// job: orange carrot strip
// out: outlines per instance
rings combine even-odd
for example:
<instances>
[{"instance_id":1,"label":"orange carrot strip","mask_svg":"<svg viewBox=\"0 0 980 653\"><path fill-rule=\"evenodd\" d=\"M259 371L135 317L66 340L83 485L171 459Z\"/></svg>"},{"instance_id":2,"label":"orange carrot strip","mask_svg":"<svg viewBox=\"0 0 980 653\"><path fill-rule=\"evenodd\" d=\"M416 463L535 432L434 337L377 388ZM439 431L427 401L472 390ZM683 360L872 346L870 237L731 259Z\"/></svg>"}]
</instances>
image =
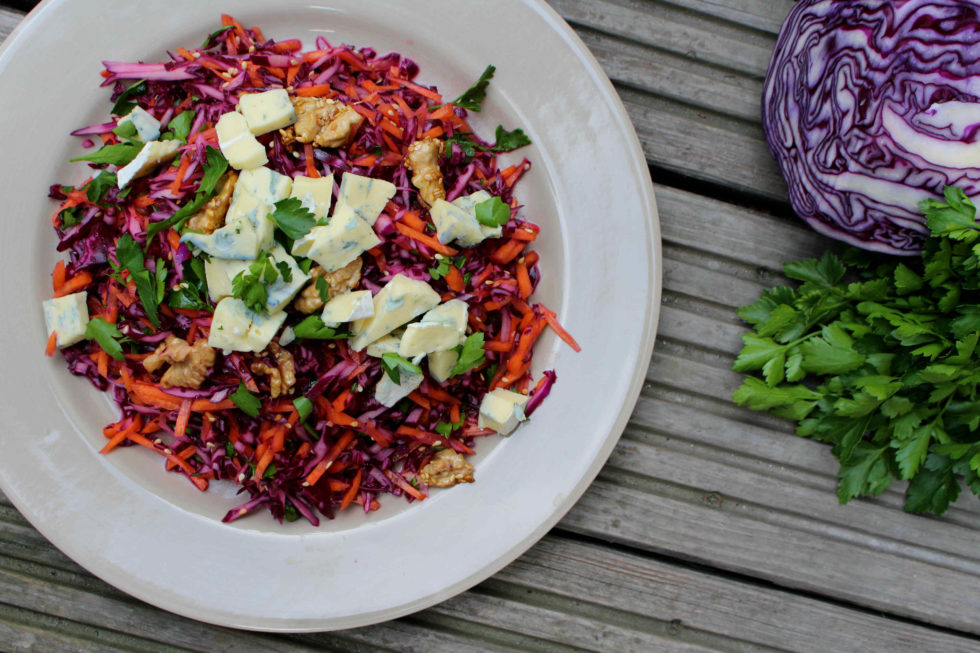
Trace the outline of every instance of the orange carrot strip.
<instances>
[{"instance_id":1,"label":"orange carrot strip","mask_svg":"<svg viewBox=\"0 0 980 653\"><path fill-rule=\"evenodd\" d=\"M449 404L456 405L460 404L460 400L447 392L438 387L433 385L429 385L425 393L429 397L436 401Z\"/></svg>"},{"instance_id":2,"label":"orange carrot strip","mask_svg":"<svg viewBox=\"0 0 980 653\"><path fill-rule=\"evenodd\" d=\"M158 453L164 456L187 474L189 479L199 490L203 491L207 489L209 483L204 479L193 476L194 471L188 463L172 453L168 453L157 448L153 443L143 436L136 433L131 433L128 437L129 440Z\"/></svg>"},{"instance_id":3,"label":"orange carrot strip","mask_svg":"<svg viewBox=\"0 0 980 653\"><path fill-rule=\"evenodd\" d=\"M56 263L52 272L52 278L53 292L58 292L66 281L66 269L64 260L59 259L57 263Z\"/></svg>"},{"instance_id":4,"label":"orange carrot strip","mask_svg":"<svg viewBox=\"0 0 980 653\"><path fill-rule=\"evenodd\" d=\"M61 297L75 292L86 286L92 282L92 276L88 271L82 270L63 284L59 290L54 293L54 297Z\"/></svg>"},{"instance_id":5,"label":"orange carrot strip","mask_svg":"<svg viewBox=\"0 0 980 653\"><path fill-rule=\"evenodd\" d=\"M97 368L98 374L104 378L108 378L108 355L105 351L101 350L96 355Z\"/></svg>"},{"instance_id":6,"label":"orange carrot strip","mask_svg":"<svg viewBox=\"0 0 980 653\"><path fill-rule=\"evenodd\" d=\"M171 247L174 252L176 252L180 245L180 234L173 229L168 229L166 236L168 243Z\"/></svg>"},{"instance_id":7,"label":"orange carrot strip","mask_svg":"<svg viewBox=\"0 0 980 653\"><path fill-rule=\"evenodd\" d=\"M307 476L304 481L311 486L316 484L317 482L328 469L339 454L351 444L355 438L355 434L350 431L346 431L336 442L327 453L323 460L321 460Z\"/></svg>"},{"instance_id":8,"label":"orange carrot strip","mask_svg":"<svg viewBox=\"0 0 980 653\"><path fill-rule=\"evenodd\" d=\"M313 178L318 178L321 176L316 168L316 162L313 149L313 143L304 143L304 151L306 171L306 176Z\"/></svg>"},{"instance_id":9,"label":"orange carrot strip","mask_svg":"<svg viewBox=\"0 0 980 653\"><path fill-rule=\"evenodd\" d=\"M295 89L295 95L301 97L319 97L334 93L332 87L328 84L320 84Z\"/></svg>"},{"instance_id":10,"label":"orange carrot strip","mask_svg":"<svg viewBox=\"0 0 980 653\"><path fill-rule=\"evenodd\" d=\"M183 47L179 47L176 51L180 55L187 61L191 61L194 57L190 52Z\"/></svg>"},{"instance_id":11,"label":"orange carrot strip","mask_svg":"<svg viewBox=\"0 0 980 653\"><path fill-rule=\"evenodd\" d=\"M527 299L531 294L533 289L526 263L523 258L518 260L516 271L516 277L517 279L519 292L522 298Z\"/></svg>"},{"instance_id":12,"label":"orange carrot strip","mask_svg":"<svg viewBox=\"0 0 980 653\"><path fill-rule=\"evenodd\" d=\"M301 48L303 43L298 39L290 39L277 42L273 47L274 52L283 53L295 51Z\"/></svg>"},{"instance_id":13,"label":"orange carrot strip","mask_svg":"<svg viewBox=\"0 0 980 653\"><path fill-rule=\"evenodd\" d=\"M429 401L424 397L416 390L411 392L408 396L409 399L421 407L427 410L431 409L431 405Z\"/></svg>"},{"instance_id":14,"label":"orange carrot strip","mask_svg":"<svg viewBox=\"0 0 980 653\"><path fill-rule=\"evenodd\" d=\"M348 507L353 501L356 496L359 489L362 475L362 470L358 468L350 487L344 495L341 502L340 507L341 511Z\"/></svg>"},{"instance_id":15,"label":"orange carrot strip","mask_svg":"<svg viewBox=\"0 0 980 653\"><path fill-rule=\"evenodd\" d=\"M419 242L446 256L455 256L459 251L440 243L437 239L431 237L400 222L395 222L395 227L401 234Z\"/></svg>"},{"instance_id":16,"label":"orange carrot strip","mask_svg":"<svg viewBox=\"0 0 980 653\"><path fill-rule=\"evenodd\" d=\"M212 127L194 134L188 140L189 144L193 144L200 140L215 142L217 141L217 137L216 130Z\"/></svg>"},{"instance_id":17,"label":"orange carrot strip","mask_svg":"<svg viewBox=\"0 0 980 653\"><path fill-rule=\"evenodd\" d=\"M513 342L491 340L484 343L484 349L488 351L503 352L508 352L512 350L513 346Z\"/></svg>"},{"instance_id":18,"label":"orange carrot strip","mask_svg":"<svg viewBox=\"0 0 980 653\"><path fill-rule=\"evenodd\" d=\"M237 408L236 404L230 399L226 399L220 402L213 402L203 399L193 400L191 408L192 412L210 412L233 409Z\"/></svg>"},{"instance_id":19,"label":"orange carrot strip","mask_svg":"<svg viewBox=\"0 0 980 653\"><path fill-rule=\"evenodd\" d=\"M536 240L537 234L534 232L521 228L522 229L516 229L509 237L515 240L520 240L530 242Z\"/></svg>"},{"instance_id":20,"label":"orange carrot strip","mask_svg":"<svg viewBox=\"0 0 980 653\"><path fill-rule=\"evenodd\" d=\"M362 71L367 70L363 60L351 51L347 50L343 50L337 53L338 58L347 63L355 70Z\"/></svg>"},{"instance_id":21,"label":"orange carrot strip","mask_svg":"<svg viewBox=\"0 0 980 653\"><path fill-rule=\"evenodd\" d=\"M428 115L428 120L440 121L444 121L448 119L456 117L454 111L454 105L447 103L440 107L440 108L433 111Z\"/></svg>"},{"instance_id":22,"label":"orange carrot strip","mask_svg":"<svg viewBox=\"0 0 980 653\"><path fill-rule=\"evenodd\" d=\"M57 348L57 333L53 330L49 336L47 342L45 350L45 354L50 357L52 357Z\"/></svg>"},{"instance_id":23,"label":"orange carrot strip","mask_svg":"<svg viewBox=\"0 0 980 653\"><path fill-rule=\"evenodd\" d=\"M450 421L455 424L459 423L461 420L460 409L458 404L451 405L450 414Z\"/></svg>"},{"instance_id":24,"label":"orange carrot strip","mask_svg":"<svg viewBox=\"0 0 980 653\"><path fill-rule=\"evenodd\" d=\"M120 377L127 392L132 393L132 377L126 364L122 364L120 367Z\"/></svg>"},{"instance_id":25,"label":"orange carrot strip","mask_svg":"<svg viewBox=\"0 0 980 653\"><path fill-rule=\"evenodd\" d=\"M312 449L311 445L307 442L303 442L296 452L296 456L299 458L305 458L309 453Z\"/></svg>"},{"instance_id":26,"label":"orange carrot strip","mask_svg":"<svg viewBox=\"0 0 980 653\"><path fill-rule=\"evenodd\" d=\"M315 50L304 53L302 56L302 61L306 63L312 63L316 61L329 53L329 50Z\"/></svg>"},{"instance_id":27,"label":"orange carrot strip","mask_svg":"<svg viewBox=\"0 0 980 653\"><path fill-rule=\"evenodd\" d=\"M298 73L299 69L299 65L293 65L288 68L286 78L287 86L292 86L294 82L295 78Z\"/></svg>"},{"instance_id":28,"label":"orange carrot strip","mask_svg":"<svg viewBox=\"0 0 980 653\"><path fill-rule=\"evenodd\" d=\"M399 220L408 226L420 232L424 232L427 223L419 217L418 211L406 211Z\"/></svg>"},{"instance_id":29,"label":"orange carrot strip","mask_svg":"<svg viewBox=\"0 0 980 653\"><path fill-rule=\"evenodd\" d=\"M510 240L491 254L490 259L494 262L500 264L505 264L511 262L526 247L527 243L519 240Z\"/></svg>"},{"instance_id":30,"label":"orange carrot strip","mask_svg":"<svg viewBox=\"0 0 980 653\"><path fill-rule=\"evenodd\" d=\"M388 118L384 117L379 121L379 125L382 129L390 134L397 139L401 140L404 136L404 130L395 124Z\"/></svg>"},{"instance_id":31,"label":"orange carrot strip","mask_svg":"<svg viewBox=\"0 0 980 653\"><path fill-rule=\"evenodd\" d=\"M184 437L191 412L192 400L186 397L181 403L174 429L175 436L179 438Z\"/></svg>"},{"instance_id":32,"label":"orange carrot strip","mask_svg":"<svg viewBox=\"0 0 980 653\"><path fill-rule=\"evenodd\" d=\"M342 492L348 489L349 484L341 480L332 478L328 478L327 481L328 486L332 492Z\"/></svg>"},{"instance_id":33,"label":"orange carrot strip","mask_svg":"<svg viewBox=\"0 0 980 653\"><path fill-rule=\"evenodd\" d=\"M191 157L184 155L181 159L174 181L171 185L170 190L173 195L179 194L181 185L182 185L184 177L189 166Z\"/></svg>"},{"instance_id":34,"label":"orange carrot strip","mask_svg":"<svg viewBox=\"0 0 980 653\"><path fill-rule=\"evenodd\" d=\"M557 320L556 315L548 309L544 309L543 312L548 325L554 330L557 335L571 347L575 352L580 352L581 348L575 340L561 325Z\"/></svg>"},{"instance_id":35,"label":"orange carrot strip","mask_svg":"<svg viewBox=\"0 0 980 653\"><path fill-rule=\"evenodd\" d=\"M421 135L421 139L432 138L437 138L443 135L445 131L442 127L437 125L425 131Z\"/></svg>"},{"instance_id":36,"label":"orange carrot strip","mask_svg":"<svg viewBox=\"0 0 980 653\"><path fill-rule=\"evenodd\" d=\"M397 485L404 491L411 496L420 501L425 499L427 496L415 488L399 474L391 471L392 470L385 470L385 474Z\"/></svg>"},{"instance_id":37,"label":"orange carrot strip","mask_svg":"<svg viewBox=\"0 0 980 653\"><path fill-rule=\"evenodd\" d=\"M450 266L449 271L445 276L445 279L450 289L458 293L462 293L465 288L464 278L459 269L454 266Z\"/></svg>"},{"instance_id":38,"label":"orange carrot strip","mask_svg":"<svg viewBox=\"0 0 980 653\"><path fill-rule=\"evenodd\" d=\"M402 79L393 75L389 75L389 80L392 82L411 90L436 103L442 102L442 96L438 93L426 88L407 80Z\"/></svg>"},{"instance_id":39,"label":"orange carrot strip","mask_svg":"<svg viewBox=\"0 0 980 653\"><path fill-rule=\"evenodd\" d=\"M138 208L144 209L154 204L156 200L152 197L148 195L143 195L133 200L134 206Z\"/></svg>"},{"instance_id":40,"label":"orange carrot strip","mask_svg":"<svg viewBox=\"0 0 980 653\"><path fill-rule=\"evenodd\" d=\"M255 471L253 476L253 480L257 480L260 479L275 456L275 452L269 447L262 455L256 465Z\"/></svg>"},{"instance_id":41,"label":"orange carrot strip","mask_svg":"<svg viewBox=\"0 0 980 653\"><path fill-rule=\"evenodd\" d=\"M99 452L101 454L105 454L109 452L129 437L129 435L138 431L143 425L141 416L136 415L130 425L125 428L120 430L116 433L111 438Z\"/></svg>"}]
</instances>

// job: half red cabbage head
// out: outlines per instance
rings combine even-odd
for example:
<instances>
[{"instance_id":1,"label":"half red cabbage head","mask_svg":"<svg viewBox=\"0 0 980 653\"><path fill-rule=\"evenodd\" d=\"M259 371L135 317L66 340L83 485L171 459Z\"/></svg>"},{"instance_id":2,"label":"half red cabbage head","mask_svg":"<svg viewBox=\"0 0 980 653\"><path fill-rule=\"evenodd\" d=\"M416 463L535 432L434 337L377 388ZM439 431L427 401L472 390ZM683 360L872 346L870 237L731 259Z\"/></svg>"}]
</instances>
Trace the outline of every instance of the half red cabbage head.
<instances>
[{"instance_id":1,"label":"half red cabbage head","mask_svg":"<svg viewBox=\"0 0 980 653\"><path fill-rule=\"evenodd\" d=\"M918 204L926 198L941 196L945 185L959 185L971 198L980 192L980 0L803 0L795 5L782 27L766 79L763 100L763 126L767 142L783 173L794 210L818 232L868 250L894 254L916 254L927 231Z\"/></svg>"}]
</instances>

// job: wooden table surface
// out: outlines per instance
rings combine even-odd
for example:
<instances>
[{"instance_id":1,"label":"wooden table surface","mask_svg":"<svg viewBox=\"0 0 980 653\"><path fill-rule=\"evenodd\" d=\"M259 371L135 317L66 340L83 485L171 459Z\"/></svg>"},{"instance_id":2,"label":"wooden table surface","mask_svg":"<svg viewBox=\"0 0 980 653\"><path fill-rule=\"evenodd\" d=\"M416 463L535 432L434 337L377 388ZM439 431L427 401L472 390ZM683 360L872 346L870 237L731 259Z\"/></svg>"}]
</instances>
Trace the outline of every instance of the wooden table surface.
<instances>
[{"instance_id":1,"label":"wooden table surface","mask_svg":"<svg viewBox=\"0 0 980 653\"><path fill-rule=\"evenodd\" d=\"M517 651L980 651L980 504L968 493L941 518L906 515L899 484L876 499L839 506L835 495L837 465L825 445L793 436L790 423L738 408L728 400L740 377L730 369L744 329L734 310L780 279L782 261L820 252L830 243L808 230L788 209L785 186L763 142L759 118L762 81L779 26L792 0L550 0L553 6L575 29L615 83L643 144L658 198L664 243L664 290L658 339L643 391L623 437L594 484L554 530L508 568L473 589L425 611L375 626L331 633L275 636L218 628L178 617L137 601L90 575L48 543L4 500L0 505L0 650L111 650L278 651L282 650ZM24 14L0 7L0 36L5 37Z\"/></svg>"}]
</instances>

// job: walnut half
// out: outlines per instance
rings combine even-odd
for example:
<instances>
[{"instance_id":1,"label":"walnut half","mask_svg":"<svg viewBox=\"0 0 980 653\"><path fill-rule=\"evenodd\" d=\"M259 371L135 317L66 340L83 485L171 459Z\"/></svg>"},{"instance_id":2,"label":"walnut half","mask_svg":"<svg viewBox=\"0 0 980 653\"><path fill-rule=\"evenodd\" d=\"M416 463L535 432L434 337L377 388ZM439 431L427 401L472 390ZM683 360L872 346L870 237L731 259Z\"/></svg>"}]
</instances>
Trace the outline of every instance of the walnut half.
<instances>
[{"instance_id":1,"label":"walnut half","mask_svg":"<svg viewBox=\"0 0 980 653\"><path fill-rule=\"evenodd\" d=\"M270 342L266 351L262 355L271 354L276 363L275 368L262 360L257 361L251 365L252 371L257 374L268 376L270 384L270 396L274 398L290 393L295 385L295 366L293 356L275 342Z\"/></svg>"},{"instance_id":2,"label":"walnut half","mask_svg":"<svg viewBox=\"0 0 980 653\"><path fill-rule=\"evenodd\" d=\"M327 272L320 266L314 266L310 272L311 284L304 289L294 303L294 308L304 313L312 313L323 308L324 304L316 287L315 278L322 277L327 281L330 297L346 293L357 286L361 279L362 261L360 256L347 265L333 272Z\"/></svg>"},{"instance_id":3,"label":"walnut half","mask_svg":"<svg viewBox=\"0 0 980 653\"><path fill-rule=\"evenodd\" d=\"M224 184L219 193L211 198L202 209L189 218L186 226L189 230L207 234L213 233L224 224L226 215L230 204L233 192L238 176L237 172L231 169L226 176Z\"/></svg>"},{"instance_id":4,"label":"walnut half","mask_svg":"<svg viewBox=\"0 0 980 653\"><path fill-rule=\"evenodd\" d=\"M427 486L440 487L449 487L462 482L470 483L474 482L474 468L461 454L451 449L445 449L436 453L434 457L418 472L418 479Z\"/></svg>"},{"instance_id":5,"label":"walnut half","mask_svg":"<svg viewBox=\"0 0 980 653\"><path fill-rule=\"evenodd\" d=\"M351 107L340 102L324 98L295 97L291 99L297 114L297 123L279 131L285 147L290 147L293 142L312 143L321 147L343 147L350 143L364 118Z\"/></svg>"},{"instance_id":6,"label":"walnut half","mask_svg":"<svg viewBox=\"0 0 980 653\"><path fill-rule=\"evenodd\" d=\"M445 199L446 195L443 180L443 176L439 167L439 159L444 146L441 140L430 137L412 143L408 148L405 158L405 165L413 171L412 184L419 189L420 198L425 206L431 206L438 199Z\"/></svg>"},{"instance_id":7,"label":"walnut half","mask_svg":"<svg viewBox=\"0 0 980 653\"><path fill-rule=\"evenodd\" d=\"M160 383L162 387L180 387L199 388L209 373L216 359L215 350L209 346L205 340L199 340L193 345L189 345L186 340L170 335L143 362L144 368L152 374L165 365L171 365L162 376Z\"/></svg>"}]
</instances>

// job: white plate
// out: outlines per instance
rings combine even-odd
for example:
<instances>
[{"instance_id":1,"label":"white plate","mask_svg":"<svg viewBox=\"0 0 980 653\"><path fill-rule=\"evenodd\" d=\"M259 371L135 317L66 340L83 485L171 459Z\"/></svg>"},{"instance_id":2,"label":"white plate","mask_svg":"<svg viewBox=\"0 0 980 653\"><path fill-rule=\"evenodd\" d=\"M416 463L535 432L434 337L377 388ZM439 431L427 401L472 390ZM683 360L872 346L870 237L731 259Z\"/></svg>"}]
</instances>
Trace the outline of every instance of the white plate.
<instances>
[{"instance_id":1,"label":"white plate","mask_svg":"<svg viewBox=\"0 0 980 653\"><path fill-rule=\"evenodd\" d=\"M0 268L7 329L0 345L1 488L31 523L66 554L104 580L149 603L192 618L227 626L275 631L307 631L354 627L400 616L443 600L485 579L521 554L551 528L585 490L609 455L632 410L652 351L661 287L659 222L646 163L628 118L609 81L571 29L544 2L512 0L478 2L325 0L323 4L242 0L222 8L277 39L302 37L307 48L320 33L332 41L399 51L420 63L422 80L453 96L467 87L490 62L498 66L485 107L472 121L479 132L490 137L496 124L524 128L535 144L523 150L534 166L517 188L527 216L540 224L543 280L536 298L553 308L584 349L577 355L549 333L535 352L536 372L555 367L559 382L530 422L508 440L481 442L476 460L476 483L439 492L415 506L390 496L370 519L353 510L318 529L299 523L278 526L265 512L226 526L219 519L236 500L225 491L198 493L182 476L164 473L160 457L134 448L100 457L101 427L117 418L109 402L83 379L69 376L60 357L46 360L41 300L50 296L50 271L57 258L49 217L56 206L45 197L50 183L82 181L86 168L66 161L81 149L67 131L107 117L109 90L99 88L101 60L163 61L165 50L198 43L220 23L214 3L115 0L94 2L47 1L5 42L0 55L0 111L6 155L0 164Z\"/></svg>"}]
</instances>

